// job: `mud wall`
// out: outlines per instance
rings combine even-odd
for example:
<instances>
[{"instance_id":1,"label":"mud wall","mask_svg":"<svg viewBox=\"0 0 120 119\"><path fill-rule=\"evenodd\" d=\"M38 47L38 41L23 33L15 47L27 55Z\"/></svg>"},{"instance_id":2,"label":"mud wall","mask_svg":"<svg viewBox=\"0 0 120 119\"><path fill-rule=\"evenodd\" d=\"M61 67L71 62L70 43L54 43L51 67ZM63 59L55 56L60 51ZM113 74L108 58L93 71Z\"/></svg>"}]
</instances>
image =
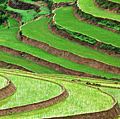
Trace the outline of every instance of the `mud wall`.
<instances>
[{"instance_id":1,"label":"mud wall","mask_svg":"<svg viewBox=\"0 0 120 119\"><path fill-rule=\"evenodd\" d=\"M8 63L4 61L0 61L0 66L1 68L12 69L19 69L25 71L27 71L32 72L27 69L23 67L16 65Z\"/></svg>"},{"instance_id":2,"label":"mud wall","mask_svg":"<svg viewBox=\"0 0 120 119\"><path fill-rule=\"evenodd\" d=\"M120 4L118 3L113 2L108 0L100 0L102 2L98 2L100 1L98 0L94 0L94 4L98 7L103 8L101 9L105 10L115 13L120 14Z\"/></svg>"},{"instance_id":3,"label":"mud wall","mask_svg":"<svg viewBox=\"0 0 120 119\"><path fill-rule=\"evenodd\" d=\"M7 83L6 86L0 89L0 100L4 99L10 96L15 93L16 89L16 88L13 83L4 76L0 75L1 76L6 79Z\"/></svg>"}]
</instances>

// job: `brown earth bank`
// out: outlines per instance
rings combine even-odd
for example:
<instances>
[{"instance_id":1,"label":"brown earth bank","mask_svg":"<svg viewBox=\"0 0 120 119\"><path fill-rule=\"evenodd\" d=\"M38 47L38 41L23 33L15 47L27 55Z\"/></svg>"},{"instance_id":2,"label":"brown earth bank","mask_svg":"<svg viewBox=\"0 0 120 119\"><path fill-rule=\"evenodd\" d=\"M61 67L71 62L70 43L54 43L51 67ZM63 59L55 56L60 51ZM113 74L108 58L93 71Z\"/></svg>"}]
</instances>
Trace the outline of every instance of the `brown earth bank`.
<instances>
[{"instance_id":1,"label":"brown earth bank","mask_svg":"<svg viewBox=\"0 0 120 119\"><path fill-rule=\"evenodd\" d=\"M98 7L104 9L102 10L106 10L114 13L120 14L120 4L118 3L113 2L108 0L101 0L102 2L102 3L97 0L94 0L94 4Z\"/></svg>"},{"instance_id":2,"label":"brown earth bank","mask_svg":"<svg viewBox=\"0 0 120 119\"><path fill-rule=\"evenodd\" d=\"M92 113L81 114L69 116L63 117L58 117L44 118L45 119L116 119L114 118L118 117L119 114L118 109L118 104L117 104L115 105L110 109L105 111L104 111Z\"/></svg>"},{"instance_id":3,"label":"brown earth bank","mask_svg":"<svg viewBox=\"0 0 120 119\"><path fill-rule=\"evenodd\" d=\"M24 10L34 9L35 11L39 12L40 7L34 4L26 3L18 0L14 0L13 2L13 0L9 0L8 3L9 6L15 9L19 9Z\"/></svg>"},{"instance_id":4,"label":"brown earth bank","mask_svg":"<svg viewBox=\"0 0 120 119\"><path fill-rule=\"evenodd\" d=\"M13 69L17 69L25 71L32 72L20 66L9 63L8 63L4 61L0 61L0 68Z\"/></svg>"},{"instance_id":5,"label":"brown earth bank","mask_svg":"<svg viewBox=\"0 0 120 119\"><path fill-rule=\"evenodd\" d=\"M120 53L117 52L113 50L105 49L99 47L103 45L108 45L104 43L96 40L96 44L94 45L93 45L87 42L83 41L82 41L79 39L74 37L68 33L64 30L62 30L56 27L59 25L55 24L54 19L49 25L50 30L54 33L62 37L63 38L67 38L67 39L75 42L81 45L83 45L87 47L89 47L93 49L97 50L109 55L117 57L120 57ZM115 47L116 49L120 49L120 48Z\"/></svg>"},{"instance_id":6,"label":"brown earth bank","mask_svg":"<svg viewBox=\"0 0 120 119\"><path fill-rule=\"evenodd\" d=\"M91 47L94 49L96 49L106 53L110 55L119 56L120 56L120 54L119 54L114 51L109 50L111 51L108 50L102 49L101 48L99 49L100 46L104 44L105 43L99 42L97 42L95 46L94 44L94 46L84 42L82 43L80 40L75 38L71 36L67 33L61 31L58 33L61 37L62 36L66 37L67 35L67 38L72 40L75 41L79 42L80 44ZM20 22L21 20L21 15L20 17L19 13L17 17L17 13L12 12L8 12L8 13L13 15L11 16L15 18L18 19L16 20ZM73 4L71 5L75 4L71 2L69 3L60 3L58 5L60 4L60 8L61 6L65 6L67 4L67 5L71 4L69 5ZM55 29L56 32L58 29ZM57 6L56 5L56 7L57 7ZM62 33L63 33L63 34L62 35ZM85 44L86 44L87 45L85 45Z\"/></svg>"},{"instance_id":7,"label":"brown earth bank","mask_svg":"<svg viewBox=\"0 0 120 119\"><path fill-rule=\"evenodd\" d=\"M120 68L118 67L113 66L106 64L103 63L95 60L81 57L67 51L60 50L50 46L50 45L47 44L42 42L31 39L26 37L27 36L21 35L20 36L20 40L25 43L36 47L44 50L47 52L60 57L70 60L79 64L83 64L87 65L91 67L95 67L94 68L106 71L113 73L120 74Z\"/></svg>"},{"instance_id":8,"label":"brown earth bank","mask_svg":"<svg viewBox=\"0 0 120 119\"><path fill-rule=\"evenodd\" d=\"M6 86L0 89L0 100L4 99L14 94L16 90L16 88L12 82L7 78L4 76L0 75L0 77L2 77L6 79Z\"/></svg>"},{"instance_id":9,"label":"brown earth bank","mask_svg":"<svg viewBox=\"0 0 120 119\"><path fill-rule=\"evenodd\" d=\"M50 99L44 101L31 104L21 106L4 109L1 109L0 112L0 116L2 116L18 113L23 112L30 111L38 109L42 109L53 105L65 100L69 95L66 89L61 85L57 83L54 83L60 86L62 90L62 92L58 95ZM53 83L55 82L49 81L47 81Z\"/></svg>"},{"instance_id":10,"label":"brown earth bank","mask_svg":"<svg viewBox=\"0 0 120 119\"><path fill-rule=\"evenodd\" d=\"M93 22L90 20L83 17L80 17L79 13L76 11L79 11L85 13L87 15L89 15L97 19L99 20L97 21L102 20L109 20L115 22L116 24L120 24L120 22L113 20L112 20L105 18L96 17L90 14L86 13L82 11L81 10L77 5L73 5L75 6L73 7L75 16L76 16L81 20L93 25L98 26L107 30L120 34L120 31L116 30L113 29L103 25L95 23L96 22Z\"/></svg>"}]
</instances>

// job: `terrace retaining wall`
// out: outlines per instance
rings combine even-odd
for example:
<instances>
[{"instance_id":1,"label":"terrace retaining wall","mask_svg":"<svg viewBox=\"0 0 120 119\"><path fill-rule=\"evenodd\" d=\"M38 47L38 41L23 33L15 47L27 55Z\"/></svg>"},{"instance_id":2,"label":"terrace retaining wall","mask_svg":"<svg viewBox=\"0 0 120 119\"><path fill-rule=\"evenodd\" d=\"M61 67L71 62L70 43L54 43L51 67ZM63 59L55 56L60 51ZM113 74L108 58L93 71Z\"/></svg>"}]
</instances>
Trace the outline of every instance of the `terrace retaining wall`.
<instances>
[{"instance_id":1,"label":"terrace retaining wall","mask_svg":"<svg viewBox=\"0 0 120 119\"><path fill-rule=\"evenodd\" d=\"M58 117L44 118L45 119L113 119L117 117L120 113L120 109L118 103L114 98L115 97L113 97L107 93L98 88L94 88L97 90L101 91L100 92L105 94L109 96L113 99L113 106L112 104L111 108L98 112L89 113L81 114L74 115L62 117ZM20 112L29 111L31 108L33 111L33 107L34 109L38 108L37 103L36 106L33 104L32 105L28 105L27 104L28 108L26 107L25 109L25 106L23 106L12 108L12 110L10 109L5 110L7 111L0 110L0 115L2 111L3 113L1 114L5 115L12 114ZM62 86L59 83L58 85L63 89L64 94L63 98L65 95L65 98L64 99L68 97L68 93L66 89ZM49 105L48 101L44 101L45 104L43 105L41 103L42 108L46 108L44 106L46 106L48 103ZM53 83L58 84L55 82L50 81L49 82ZM52 99L49 99L52 101L50 101L53 105ZM93 88L95 87L90 86L89 87ZM59 98L57 97L55 101ZM45 79L45 81L48 81L48 80ZM61 94L59 96L63 94L61 92ZM29 110L25 110L27 109L29 108ZM30 76L29 76L29 77L33 78ZM37 79L39 78L34 78ZM69 80L68 82L70 82ZM40 107L40 104L39 105ZM41 110L41 107L40 108Z\"/></svg>"},{"instance_id":2,"label":"terrace retaining wall","mask_svg":"<svg viewBox=\"0 0 120 119\"><path fill-rule=\"evenodd\" d=\"M0 100L4 99L14 94L16 90L16 88L12 82L4 76L0 75L0 77L1 77L5 78L7 82L5 83L7 83L6 86L0 89Z\"/></svg>"},{"instance_id":3,"label":"terrace retaining wall","mask_svg":"<svg viewBox=\"0 0 120 119\"><path fill-rule=\"evenodd\" d=\"M103 2L104 4L100 4L97 0L94 0L94 3L97 7L101 8L101 9L109 11L114 13L120 14L120 3L113 2L109 0L103 0ZM102 0L101 1L102 1ZM106 5L105 5L106 4Z\"/></svg>"},{"instance_id":4,"label":"terrace retaining wall","mask_svg":"<svg viewBox=\"0 0 120 119\"><path fill-rule=\"evenodd\" d=\"M6 61L0 61L0 67L8 69L18 69L31 72L32 71L30 71L26 69L21 66L19 66L5 62Z\"/></svg>"},{"instance_id":5,"label":"terrace retaining wall","mask_svg":"<svg viewBox=\"0 0 120 119\"><path fill-rule=\"evenodd\" d=\"M85 114L76 115L65 117L53 117L53 119L58 119L56 118L60 119L58 118L62 119L66 118L70 118L79 119L77 118L82 119L89 119L87 118L92 119L96 119L97 116L97 119L112 119L118 115L119 111L118 103L115 103L111 109L105 111L93 113ZM28 111L29 108L29 110L34 108L34 109L38 108L38 105L36 105L36 107L33 103L32 105L30 105L27 107L22 106L20 107L16 107L11 109L3 110L0 111L0 115L3 115L10 114L18 112L22 112L26 110ZM43 108L48 104L44 104L46 105L42 105ZM13 52L16 54L19 54L15 52ZM52 104L53 104L52 100L51 103ZM40 103L39 105L40 107L41 105ZM65 94L66 96L67 91ZM55 100L56 102L56 99Z\"/></svg>"}]
</instances>

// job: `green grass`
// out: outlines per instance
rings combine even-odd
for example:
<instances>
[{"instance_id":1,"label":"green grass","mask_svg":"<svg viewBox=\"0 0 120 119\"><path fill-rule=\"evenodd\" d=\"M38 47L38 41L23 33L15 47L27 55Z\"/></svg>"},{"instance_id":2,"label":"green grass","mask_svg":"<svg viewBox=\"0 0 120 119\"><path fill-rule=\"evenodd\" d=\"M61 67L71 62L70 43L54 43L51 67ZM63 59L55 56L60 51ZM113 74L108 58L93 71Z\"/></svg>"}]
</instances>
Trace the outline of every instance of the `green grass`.
<instances>
[{"instance_id":1,"label":"green grass","mask_svg":"<svg viewBox=\"0 0 120 119\"><path fill-rule=\"evenodd\" d=\"M64 39L52 33L48 28L48 19L44 17L40 19L27 24L21 27L22 31L23 35L24 35L30 38L34 39L38 41L41 41L48 44L53 47L58 49L70 52L79 56L86 57L84 58L96 59L98 61L104 62L104 63L119 67L120 67L120 62L119 58L111 56L108 55L92 49L78 44L74 42L72 42L66 39ZM58 14L61 22L61 18L63 18L63 13L66 13L67 16L67 13L65 12L63 12L63 9L67 11L69 11L69 7L68 9L64 8L61 9L62 12L61 13L57 13L57 16ZM64 19L62 23L65 24L66 18L65 20ZM72 22L72 20L69 20L69 22L67 21L67 23ZM77 23L75 22L74 22L73 25L73 26L78 24L75 24L74 24L75 23ZM58 17L56 19L58 24ZM60 12L60 11L61 10L57 11ZM77 22L78 23L79 23L79 21ZM70 25L72 26L72 24ZM31 30L32 29L34 30Z\"/></svg>"},{"instance_id":2,"label":"green grass","mask_svg":"<svg viewBox=\"0 0 120 119\"><path fill-rule=\"evenodd\" d=\"M8 102L0 107L0 109L5 109L14 107L19 106L30 104L31 104L47 100L52 98L60 94L62 91L61 87L59 85L43 80L38 80L33 78L27 77L8 75L5 74L5 76L6 76L12 81L15 86L16 86L17 90L15 94L9 98L9 100L7 99L5 99L9 101ZM0 102L1 104L2 102L2 101Z\"/></svg>"},{"instance_id":3,"label":"green grass","mask_svg":"<svg viewBox=\"0 0 120 119\"><path fill-rule=\"evenodd\" d=\"M62 85L66 88L69 93L69 97L66 100L54 105L44 109L32 111L24 113L16 114L8 116L4 116L3 118L5 119L9 119L18 118L23 119L28 118L26 119L37 118L41 118L57 116L64 116L77 114L84 113L88 112L86 113L92 112L99 111L110 108L112 106L113 102L112 98L108 96L105 94L103 94L96 89L91 88L86 86L82 84L78 84L67 82L61 80L57 80L57 74L54 78L50 76L52 75L46 75L48 76L48 80L56 82ZM25 76L18 76L13 73L13 74L8 71L7 74L7 76L13 78L13 81L18 78L18 81L15 82L19 82L19 78L20 79L28 80L29 79L23 77ZM30 73L30 76L34 77L32 78L38 77L41 79L47 79L43 77L45 76L43 75L36 76L31 74ZM29 74L25 74L23 71L23 74L24 75L29 76L29 75ZM0 73L2 74L6 74L6 72L4 73ZM22 75L21 73L16 73L21 75ZM52 89L49 90L52 92ZM27 86L29 84L28 82ZM25 87L26 89L28 88L26 87ZM23 87L22 89L24 89ZM28 89L30 89L29 87ZM91 108L92 106L92 110ZM2 119L2 117L0 118ZM100 99L102 100L99 100Z\"/></svg>"},{"instance_id":4,"label":"green grass","mask_svg":"<svg viewBox=\"0 0 120 119\"><path fill-rule=\"evenodd\" d=\"M119 43L120 35L107 30L101 28L87 23L83 21L78 20L74 15L72 7L66 7L64 8L60 8L55 11L56 14L54 18L57 24L61 26L74 32L76 32L86 35L95 39L98 41L108 44L110 44L117 47L120 47L120 41Z\"/></svg>"},{"instance_id":5,"label":"green grass","mask_svg":"<svg viewBox=\"0 0 120 119\"><path fill-rule=\"evenodd\" d=\"M120 92L119 94L120 90L120 89L108 88L101 88L101 89L110 94L114 96L112 97L116 97L115 98L118 102L120 106Z\"/></svg>"},{"instance_id":6,"label":"green grass","mask_svg":"<svg viewBox=\"0 0 120 119\"><path fill-rule=\"evenodd\" d=\"M78 0L78 5L80 8L81 9L85 12L93 15L94 16L99 17L106 18L118 21L120 21L120 14L111 13L111 12L103 10L102 9L97 7L94 3L94 0Z\"/></svg>"},{"instance_id":7,"label":"green grass","mask_svg":"<svg viewBox=\"0 0 120 119\"><path fill-rule=\"evenodd\" d=\"M0 89L6 86L7 85L7 81L4 77L0 76Z\"/></svg>"},{"instance_id":8,"label":"green grass","mask_svg":"<svg viewBox=\"0 0 120 119\"><path fill-rule=\"evenodd\" d=\"M11 27L18 27L19 24L18 23L15 19L11 18L8 18L8 26Z\"/></svg>"}]
</instances>

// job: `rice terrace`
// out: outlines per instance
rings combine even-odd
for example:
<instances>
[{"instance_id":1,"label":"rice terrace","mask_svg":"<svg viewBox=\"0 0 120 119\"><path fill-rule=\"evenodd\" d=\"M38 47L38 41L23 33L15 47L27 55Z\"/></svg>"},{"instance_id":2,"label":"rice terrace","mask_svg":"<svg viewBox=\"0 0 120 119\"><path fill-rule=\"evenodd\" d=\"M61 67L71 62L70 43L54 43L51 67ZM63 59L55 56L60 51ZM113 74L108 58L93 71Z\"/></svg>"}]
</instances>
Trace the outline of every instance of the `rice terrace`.
<instances>
[{"instance_id":1,"label":"rice terrace","mask_svg":"<svg viewBox=\"0 0 120 119\"><path fill-rule=\"evenodd\" d=\"M0 119L120 119L120 0L0 0Z\"/></svg>"}]
</instances>

